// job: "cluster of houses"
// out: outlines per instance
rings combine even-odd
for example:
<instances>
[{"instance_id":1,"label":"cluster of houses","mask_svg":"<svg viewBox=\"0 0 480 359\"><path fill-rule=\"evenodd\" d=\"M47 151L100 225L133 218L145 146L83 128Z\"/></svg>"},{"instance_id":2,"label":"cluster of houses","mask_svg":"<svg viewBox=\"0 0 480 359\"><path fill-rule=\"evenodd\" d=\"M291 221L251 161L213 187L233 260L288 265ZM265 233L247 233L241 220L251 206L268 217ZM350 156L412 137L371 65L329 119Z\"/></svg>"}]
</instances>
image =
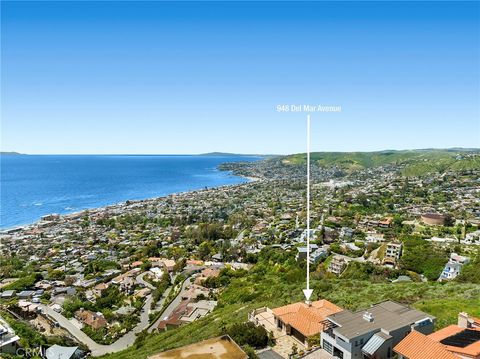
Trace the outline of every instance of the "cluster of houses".
<instances>
[{"instance_id":1,"label":"cluster of houses","mask_svg":"<svg viewBox=\"0 0 480 359\"><path fill-rule=\"evenodd\" d=\"M220 275L220 271L223 266L219 265L215 265L213 266L209 266L198 273L192 276L193 281L188 280L184 287L186 289L180 293L180 301L169 316L162 319L157 325L156 329L160 331L167 330L185 324L189 323L202 317L213 311L217 304L217 301L208 299L215 293L219 291L202 286L203 281L209 278L215 278Z\"/></svg>"},{"instance_id":2,"label":"cluster of houses","mask_svg":"<svg viewBox=\"0 0 480 359\"><path fill-rule=\"evenodd\" d=\"M397 173L398 168L383 167L366 170L346 180L331 179L338 169L319 170L313 174L317 183L312 186L312 222L317 227L311 230L310 236L314 241L308 251L306 244L304 198L299 192L305 188L294 181L304 177L303 170L293 174L283 169L273 170L262 162L253 172L269 180L178 194L162 198L129 202L67 215L47 215L34 224L0 233L0 255L7 257L14 255L27 263L38 262L37 269L44 278L30 287L19 290L2 290L0 299L5 302L16 299L25 313L34 313L42 300L48 300L52 309L61 313L64 300L81 292L92 304L111 286L117 286L122 293L134 299L145 299L152 295L152 288L139 275L145 271L149 282L159 281L166 274L172 275L178 258L201 258L217 264L227 261L247 262L245 256L258 254L263 248L271 247L294 251L297 261L307 260L314 264L330 256L328 271L340 276L352 261L369 261L377 265L397 268L405 248L392 234L394 223L393 214L399 214L408 220L403 223L432 231L432 242L442 244L480 245L480 230L469 230L460 238L444 238L438 229L453 219L445 213L463 213L465 217L454 222L478 227L480 220L478 193L478 178L447 173L442 177L433 174L430 178L411 178L407 181ZM158 323L158 331L187 323L209 313L216 306L211 289L202 286L202 280L218 275L218 268L207 265L193 283L188 284L172 314ZM198 247L186 233L199 227L200 223L214 223L231 229L234 237L213 239L211 252L201 255ZM387 196L394 198L386 213L347 217L346 210L360 198L366 198L365 206ZM468 257L452 254L439 280L453 280L469 261ZM79 310L74 316L81 322L94 328L101 328L108 324L101 313ZM436 203L412 201L405 193L405 187L424 190L433 195L441 195L446 200ZM98 273L88 273L87 268L93 261L106 261L117 264L116 268L110 268ZM377 334L374 343L384 342L382 349L397 340L393 329L383 328L387 334ZM317 311L325 314L333 308L324 302L325 308L320 308L318 303L307 307L297 306L302 313ZM334 342L325 335L325 347L332 343L332 354L335 349L341 350L341 329ZM346 314L340 311L323 316L340 321ZM116 308L116 313L129 315L130 307ZM379 247L376 255L367 255L368 246ZM380 319L385 308L380 308L378 314L370 313ZM57 281L49 277L53 273L63 278ZM342 250L338 253L331 249L334 245ZM234 249L229 251L220 250L229 246Z\"/></svg>"},{"instance_id":3,"label":"cluster of houses","mask_svg":"<svg viewBox=\"0 0 480 359\"><path fill-rule=\"evenodd\" d=\"M280 357L289 358L289 353L285 342L289 344L293 342L300 350L302 358L381 359L390 359L396 356L406 359L456 359L461 358L480 359L480 319L474 318L465 313L459 313L458 323L434 332L436 318L423 312L390 300L375 304L366 309L355 311L346 310L324 299L312 302L299 302L276 308L259 308L248 315L250 321L272 332L277 341L272 350Z\"/></svg>"}]
</instances>

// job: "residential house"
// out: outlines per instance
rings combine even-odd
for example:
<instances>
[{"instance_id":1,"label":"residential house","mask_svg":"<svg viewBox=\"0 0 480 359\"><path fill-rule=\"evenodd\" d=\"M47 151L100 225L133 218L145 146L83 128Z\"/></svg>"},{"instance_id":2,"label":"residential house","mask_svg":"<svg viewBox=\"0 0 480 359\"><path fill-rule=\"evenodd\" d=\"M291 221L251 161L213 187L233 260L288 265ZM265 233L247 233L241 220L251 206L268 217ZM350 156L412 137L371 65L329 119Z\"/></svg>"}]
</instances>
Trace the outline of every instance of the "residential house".
<instances>
[{"instance_id":1,"label":"residential house","mask_svg":"<svg viewBox=\"0 0 480 359\"><path fill-rule=\"evenodd\" d=\"M307 340L308 338L319 334L323 328L323 323L329 315L342 311L342 308L326 300L319 300L310 303L298 302L281 307L272 309L275 325L277 329L286 334L294 337L307 347L308 345Z\"/></svg>"},{"instance_id":2,"label":"residential house","mask_svg":"<svg viewBox=\"0 0 480 359\"><path fill-rule=\"evenodd\" d=\"M450 325L429 335L429 337L445 346L447 350L461 358L467 359L480 359L480 318L475 318L470 316L466 313L461 312L458 316L457 324Z\"/></svg>"},{"instance_id":3,"label":"residential house","mask_svg":"<svg viewBox=\"0 0 480 359\"><path fill-rule=\"evenodd\" d=\"M348 257L340 255L336 254L338 255L334 255L328 267L328 271L337 275L340 275L346 267L350 261L352 259L348 259Z\"/></svg>"},{"instance_id":4,"label":"residential house","mask_svg":"<svg viewBox=\"0 0 480 359\"><path fill-rule=\"evenodd\" d=\"M143 288L135 292L134 296L137 298L144 298L148 296L151 292L151 289L149 288Z\"/></svg>"},{"instance_id":5,"label":"residential house","mask_svg":"<svg viewBox=\"0 0 480 359\"><path fill-rule=\"evenodd\" d=\"M395 353L397 353L399 359L459 359L459 358L447 350L442 344L415 330L413 330L397 345L393 349Z\"/></svg>"},{"instance_id":6,"label":"residential house","mask_svg":"<svg viewBox=\"0 0 480 359\"><path fill-rule=\"evenodd\" d=\"M379 227L386 228L390 227L393 221L393 219L392 217L388 217L384 219L379 221L378 224Z\"/></svg>"},{"instance_id":7,"label":"residential house","mask_svg":"<svg viewBox=\"0 0 480 359\"><path fill-rule=\"evenodd\" d=\"M445 266L439 279L439 281L446 280L454 279L455 278L460 274L461 268L462 268L464 264L466 264L470 262L470 258L469 257L461 256L455 253L451 253L450 258L446 265Z\"/></svg>"},{"instance_id":8,"label":"residential house","mask_svg":"<svg viewBox=\"0 0 480 359\"><path fill-rule=\"evenodd\" d=\"M206 298L209 296L210 291L209 289L202 286L195 284L193 284L189 286L187 290L182 293L181 298L183 300L189 299L194 300L198 298L196 297L202 297L202 296Z\"/></svg>"},{"instance_id":9,"label":"residential house","mask_svg":"<svg viewBox=\"0 0 480 359\"><path fill-rule=\"evenodd\" d=\"M152 263L152 267L165 267L165 269L169 272L173 272L173 271L175 267L175 261L172 259L163 258L155 257L151 257L147 259L149 260L148 261Z\"/></svg>"},{"instance_id":10,"label":"residential house","mask_svg":"<svg viewBox=\"0 0 480 359\"><path fill-rule=\"evenodd\" d=\"M476 230L476 231L466 234L464 241L465 243L470 244L480 244L480 230Z\"/></svg>"},{"instance_id":11,"label":"residential house","mask_svg":"<svg viewBox=\"0 0 480 359\"><path fill-rule=\"evenodd\" d=\"M216 301L202 300L197 301L199 302L194 302L189 298L185 299L181 298L183 299L177 307L173 310L172 314L160 322L157 329L162 330L166 330L169 328L179 326L185 323L189 323L206 315L212 311L216 307L217 303Z\"/></svg>"},{"instance_id":12,"label":"residential house","mask_svg":"<svg viewBox=\"0 0 480 359\"><path fill-rule=\"evenodd\" d=\"M310 254L310 263L316 263L323 258L326 258L328 255L329 251L329 247L328 245L324 245L324 246L318 248L312 252Z\"/></svg>"},{"instance_id":13,"label":"residential house","mask_svg":"<svg viewBox=\"0 0 480 359\"><path fill-rule=\"evenodd\" d=\"M101 297L102 293L110 286L106 283L98 283L93 289L93 293L96 298Z\"/></svg>"},{"instance_id":14,"label":"residential house","mask_svg":"<svg viewBox=\"0 0 480 359\"><path fill-rule=\"evenodd\" d=\"M324 329L321 334L321 345L332 356L343 359L365 358L380 359L388 359L393 357L393 347L414 329L428 335L433 331L435 317L392 301L386 301L374 305L367 309L354 312L346 310L328 316L324 324Z\"/></svg>"},{"instance_id":15,"label":"residential house","mask_svg":"<svg viewBox=\"0 0 480 359\"><path fill-rule=\"evenodd\" d=\"M85 353L77 347L66 347L55 344L47 349L45 352L45 355L46 359L79 359L84 357Z\"/></svg>"},{"instance_id":16,"label":"residential house","mask_svg":"<svg viewBox=\"0 0 480 359\"><path fill-rule=\"evenodd\" d=\"M107 322L102 313L98 312L94 312L81 308L81 309L75 312L75 318L84 324L89 326L93 329L99 329L107 326Z\"/></svg>"},{"instance_id":17,"label":"residential house","mask_svg":"<svg viewBox=\"0 0 480 359\"><path fill-rule=\"evenodd\" d=\"M467 359L480 359L480 319L471 317L466 313L461 312L458 317L458 321L456 325L451 325L429 335L424 335L414 330L394 348L400 359L456 359L460 358Z\"/></svg>"},{"instance_id":18,"label":"residential house","mask_svg":"<svg viewBox=\"0 0 480 359\"><path fill-rule=\"evenodd\" d=\"M153 267L148 271L154 276L152 277L156 280L160 280L162 277L164 273L164 269L163 271L160 267Z\"/></svg>"},{"instance_id":19,"label":"residential house","mask_svg":"<svg viewBox=\"0 0 480 359\"><path fill-rule=\"evenodd\" d=\"M135 261L130 264L130 268L135 268L140 267L144 264L143 263L142 261Z\"/></svg>"},{"instance_id":20,"label":"residential house","mask_svg":"<svg viewBox=\"0 0 480 359\"><path fill-rule=\"evenodd\" d=\"M212 277L218 277L220 274L220 269L216 268L207 268L203 270L202 271L195 279L195 284L201 285L202 282L206 279Z\"/></svg>"},{"instance_id":21,"label":"residential house","mask_svg":"<svg viewBox=\"0 0 480 359\"><path fill-rule=\"evenodd\" d=\"M0 353L10 354L15 355L16 351L18 347L18 342L21 338L15 334L15 332L4 319L0 316Z\"/></svg>"},{"instance_id":22,"label":"residential house","mask_svg":"<svg viewBox=\"0 0 480 359\"><path fill-rule=\"evenodd\" d=\"M180 321L184 323L191 322L204 316L211 312L217 306L217 301L201 300L197 302L189 302L187 305L186 312L180 317Z\"/></svg>"},{"instance_id":23,"label":"residential house","mask_svg":"<svg viewBox=\"0 0 480 359\"><path fill-rule=\"evenodd\" d=\"M384 236L383 234L374 232L368 232L366 236L366 242L369 243L378 243L383 242L385 241Z\"/></svg>"},{"instance_id":24,"label":"residential house","mask_svg":"<svg viewBox=\"0 0 480 359\"><path fill-rule=\"evenodd\" d=\"M339 236L342 239L347 240L353 237L354 231L352 228L346 227L342 227L340 231Z\"/></svg>"},{"instance_id":25,"label":"residential house","mask_svg":"<svg viewBox=\"0 0 480 359\"><path fill-rule=\"evenodd\" d=\"M398 260L401 256L402 252L402 243L389 242L387 245L385 256L394 258Z\"/></svg>"},{"instance_id":26,"label":"residential house","mask_svg":"<svg viewBox=\"0 0 480 359\"><path fill-rule=\"evenodd\" d=\"M6 290L1 293L0 298L4 299L8 299L12 298L15 294L15 290Z\"/></svg>"},{"instance_id":27,"label":"residential house","mask_svg":"<svg viewBox=\"0 0 480 359\"><path fill-rule=\"evenodd\" d=\"M403 247L402 243L390 242L386 244L386 250L385 255L383 260L383 264L388 265L395 267L402 254L402 247Z\"/></svg>"},{"instance_id":28,"label":"residential house","mask_svg":"<svg viewBox=\"0 0 480 359\"><path fill-rule=\"evenodd\" d=\"M301 247L297 247L296 261L306 260L308 248L303 246ZM310 253L318 249L318 245L314 244L310 244Z\"/></svg>"},{"instance_id":29,"label":"residential house","mask_svg":"<svg viewBox=\"0 0 480 359\"><path fill-rule=\"evenodd\" d=\"M20 299L29 299L33 297L35 293L35 291L31 290L23 290L17 294L17 297Z\"/></svg>"}]
</instances>

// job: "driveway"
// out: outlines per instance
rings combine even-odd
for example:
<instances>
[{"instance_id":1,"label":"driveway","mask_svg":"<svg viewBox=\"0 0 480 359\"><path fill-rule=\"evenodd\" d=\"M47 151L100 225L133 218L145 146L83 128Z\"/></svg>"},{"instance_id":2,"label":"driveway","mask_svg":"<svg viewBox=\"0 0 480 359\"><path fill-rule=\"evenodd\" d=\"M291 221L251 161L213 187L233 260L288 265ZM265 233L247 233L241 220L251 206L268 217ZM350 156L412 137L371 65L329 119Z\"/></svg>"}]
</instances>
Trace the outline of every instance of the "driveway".
<instances>
[{"instance_id":1,"label":"driveway","mask_svg":"<svg viewBox=\"0 0 480 359\"><path fill-rule=\"evenodd\" d=\"M142 272L144 273L140 273L136 278L136 282L143 285L148 288L152 290L156 289L155 288L152 284L144 280L144 276L148 273L146 272Z\"/></svg>"},{"instance_id":2,"label":"driveway","mask_svg":"<svg viewBox=\"0 0 480 359\"><path fill-rule=\"evenodd\" d=\"M268 311L260 312L255 315L255 319L257 320L257 325L261 325L268 331L273 333L275 340L275 344L272 349L273 349L275 353L267 353L264 355L278 355L283 358L288 358L292 351L292 348L294 344L297 346L298 350L306 350L305 345L292 336L288 335L277 328L275 324L274 315L269 309Z\"/></svg>"},{"instance_id":3,"label":"driveway","mask_svg":"<svg viewBox=\"0 0 480 359\"><path fill-rule=\"evenodd\" d=\"M105 346L97 343L91 339L91 338L72 323L65 317L61 314L56 312L52 309L46 305L40 304L39 307L41 308L42 312L46 314L50 317L54 319L59 325L73 335L76 339L84 344L92 351L92 356L94 352L102 351Z\"/></svg>"}]
</instances>

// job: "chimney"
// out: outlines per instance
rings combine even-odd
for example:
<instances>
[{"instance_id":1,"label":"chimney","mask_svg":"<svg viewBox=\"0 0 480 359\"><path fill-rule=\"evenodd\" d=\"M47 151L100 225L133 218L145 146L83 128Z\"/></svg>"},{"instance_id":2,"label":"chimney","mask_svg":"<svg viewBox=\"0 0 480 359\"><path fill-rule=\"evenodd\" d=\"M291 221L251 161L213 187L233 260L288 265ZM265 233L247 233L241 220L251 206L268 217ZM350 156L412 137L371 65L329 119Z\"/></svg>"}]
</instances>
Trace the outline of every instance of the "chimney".
<instances>
[{"instance_id":1,"label":"chimney","mask_svg":"<svg viewBox=\"0 0 480 359\"><path fill-rule=\"evenodd\" d=\"M467 328L471 327L471 325L468 314L464 312L460 312L458 316L458 326L462 328Z\"/></svg>"},{"instance_id":2,"label":"chimney","mask_svg":"<svg viewBox=\"0 0 480 359\"><path fill-rule=\"evenodd\" d=\"M374 317L373 314L367 311L363 314L363 319L369 322L373 322L374 321Z\"/></svg>"}]
</instances>

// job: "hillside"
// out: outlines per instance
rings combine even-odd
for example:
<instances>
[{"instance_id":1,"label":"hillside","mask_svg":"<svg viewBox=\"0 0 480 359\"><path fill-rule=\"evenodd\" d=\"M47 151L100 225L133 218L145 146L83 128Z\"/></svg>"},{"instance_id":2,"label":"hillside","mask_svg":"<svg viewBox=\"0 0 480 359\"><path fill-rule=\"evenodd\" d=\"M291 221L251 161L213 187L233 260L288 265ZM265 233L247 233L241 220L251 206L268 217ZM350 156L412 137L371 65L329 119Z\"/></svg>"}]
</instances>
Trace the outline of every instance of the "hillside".
<instances>
[{"instance_id":1,"label":"hillside","mask_svg":"<svg viewBox=\"0 0 480 359\"><path fill-rule=\"evenodd\" d=\"M476 149L426 149L424 150L404 150L400 151L390 150L374 152L317 152L311 153L311 160L313 164L323 168L337 167L347 172L354 172L358 170L391 165L398 166L404 176L422 176L427 174L436 172L441 173L448 171L466 171L474 169L480 169L480 150ZM304 165L306 162L306 153L282 156L282 163L288 165Z\"/></svg>"},{"instance_id":2,"label":"hillside","mask_svg":"<svg viewBox=\"0 0 480 359\"><path fill-rule=\"evenodd\" d=\"M297 265L293 257L295 253L276 250L262 251L257 263L251 271L239 276L229 277L225 273L225 282L229 283L219 297L219 305L211 314L190 324L156 334L141 337L135 345L123 351L102 357L110 359L135 358L143 359L155 353L223 334L232 324L246 321L251 310L265 306L272 308L293 302L303 300L302 288L305 286L304 269ZM371 276L361 279L341 279L312 273L313 299L325 298L345 308L356 310L363 308L382 300L391 299L413 306L437 317L437 328L442 328L455 322L459 307L473 315L480 315L479 284L449 282L445 284L436 282L422 283L413 282L393 284L384 278L373 284Z\"/></svg>"},{"instance_id":3,"label":"hillside","mask_svg":"<svg viewBox=\"0 0 480 359\"><path fill-rule=\"evenodd\" d=\"M2 151L1 153L0 151L0 155L7 155L12 156L23 155L22 153L14 152L6 152Z\"/></svg>"}]
</instances>

